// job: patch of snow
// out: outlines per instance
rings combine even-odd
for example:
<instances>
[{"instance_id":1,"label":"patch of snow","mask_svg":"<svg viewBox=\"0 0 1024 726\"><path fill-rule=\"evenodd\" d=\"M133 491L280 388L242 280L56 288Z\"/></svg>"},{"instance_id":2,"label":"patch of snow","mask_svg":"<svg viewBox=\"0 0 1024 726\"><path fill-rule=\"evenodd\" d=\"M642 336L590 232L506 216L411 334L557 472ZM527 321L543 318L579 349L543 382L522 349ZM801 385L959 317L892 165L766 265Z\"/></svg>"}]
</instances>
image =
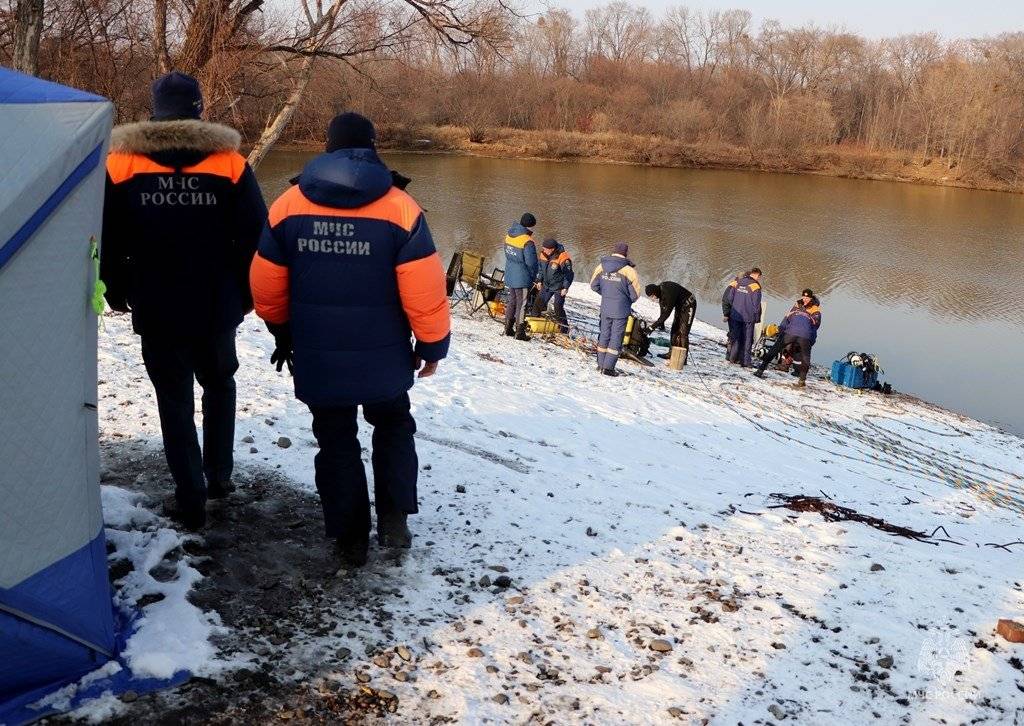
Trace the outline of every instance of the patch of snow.
<instances>
[{"instance_id":1,"label":"patch of snow","mask_svg":"<svg viewBox=\"0 0 1024 726\"><path fill-rule=\"evenodd\" d=\"M452 352L435 377L417 383L411 394L419 430L421 515L411 518L415 547L400 565L388 565L377 555L358 581L367 588L401 588L384 624L356 600L337 603L338 630L324 636L297 634L291 652L300 663L322 656L325 675L351 684L352 672L325 663L351 630L364 642L406 644L414 653L415 680L396 682L391 671L359 656L345 667L364 671L400 697L402 719L450 718L461 722L547 720L626 722L700 721L728 723L787 718L810 723L995 719L1022 712L1018 676L993 632L996 620L1024 612L1020 549L991 546L1018 540L1024 476L1024 443L1016 437L908 397L857 394L812 376L805 391L775 373L762 382L724 361L722 332L698 321L692 333L689 366L681 372L619 364L630 375L614 379L597 375L590 355L540 342L510 342L489 319L455 319ZM199 575L180 560L172 583L157 583L147 571L180 543L180 535L146 519L129 495L105 494L114 519L145 530L112 531L111 541L138 565L120 589L127 601L158 591L166 599L149 606L128 651L132 668L161 675L182 667L204 674L223 668L210 641L220 625L215 614L198 612L184 597ZM291 379L268 364L273 341L251 316L239 330L237 468L284 472L293 487L312 493L314 444L307 407L294 399ZM160 441L157 409L126 317L111 316L101 345L103 437L153 447ZM819 515L776 508L771 494L822 494L839 504L914 529L951 541L903 540L856 522L828 522ZM509 568L510 589L476 584L495 565ZM569 297L573 305L594 305L593 293L577 283ZM642 299L637 310L654 318L654 305ZM283 434L294 443L286 450L272 444ZM670 652L652 650L653 640L667 640Z\"/></svg>"}]
</instances>

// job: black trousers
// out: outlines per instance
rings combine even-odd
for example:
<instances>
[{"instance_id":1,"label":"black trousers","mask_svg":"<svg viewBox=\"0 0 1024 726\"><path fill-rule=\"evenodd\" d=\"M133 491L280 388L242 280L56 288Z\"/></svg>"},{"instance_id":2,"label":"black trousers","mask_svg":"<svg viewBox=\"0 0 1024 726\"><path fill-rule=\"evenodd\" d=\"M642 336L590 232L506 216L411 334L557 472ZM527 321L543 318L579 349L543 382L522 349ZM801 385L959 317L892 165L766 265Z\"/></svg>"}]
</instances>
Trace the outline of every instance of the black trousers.
<instances>
[{"instance_id":1,"label":"black trousers","mask_svg":"<svg viewBox=\"0 0 1024 726\"><path fill-rule=\"evenodd\" d=\"M361 456L361 448L358 437L357 405L336 407L311 407L313 418L313 432L320 449L315 458L315 481L321 500L327 537L355 541L368 538L371 525L366 475ZM414 439L416 425L411 413L408 393L388 401L363 405L363 416L374 428L372 437L375 509L379 518L382 513L395 512L416 513L418 463Z\"/></svg>"},{"instance_id":2,"label":"black trousers","mask_svg":"<svg viewBox=\"0 0 1024 726\"><path fill-rule=\"evenodd\" d=\"M172 340L154 335L143 335L142 340L142 355L146 370L155 389L165 454L175 485L176 498L182 507L196 507L205 504L207 483L229 481L233 471L233 451L236 397L236 388L233 376L238 367L235 344L235 328L223 333L189 340ZM200 449L194 418L194 380L202 386L203 445Z\"/></svg>"},{"instance_id":3,"label":"black trousers","mask_svg":"<svg viewBox=\"0 0 1024 726\"><path fill-rule=\"evenodd\" d=\"M810 340L805 338L791 335L778 335L772 347L765 354L758 366L759 372L764 372L771 361L787 347L791 346L795 359L799 359L798 369L800 381L805 381L811 364L811 352L812 344Z\"/></svg>"},{"instance_id":4,"label":"black trousers","mask_svg":"<svg viewBox=\"0 0 1024 726\"><path fill-rule=\"evenodd\" d=\"M670 331L670 335L671 345L689 348L689 334L695 318L697 303L695 298L691 295L681 308L677 308L674 315Z\"/></svg>"},{"instance_id":5,"label":"black trousers","mask_svg":"<svg viewBox=\"0 0 1024 726\"><path fill-rule=\"evenodd\" d=\"M561 289L544 288L534 296L533 315L540 316L545 312L550 302L554 310L555 316L560 325L563 333L568 331L567 316L565 310L565 298L561 293Z\"/></svg>"}]
</instances>

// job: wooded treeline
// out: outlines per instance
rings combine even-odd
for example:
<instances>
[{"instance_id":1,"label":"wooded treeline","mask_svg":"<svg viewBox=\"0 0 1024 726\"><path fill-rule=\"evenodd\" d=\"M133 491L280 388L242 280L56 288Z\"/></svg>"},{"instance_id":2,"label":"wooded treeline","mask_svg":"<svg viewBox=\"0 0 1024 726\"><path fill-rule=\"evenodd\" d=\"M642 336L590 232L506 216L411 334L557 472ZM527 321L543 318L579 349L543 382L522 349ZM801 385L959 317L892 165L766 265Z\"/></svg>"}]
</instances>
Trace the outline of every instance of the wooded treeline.
<instances>
[{"instance_id":1,"label":"wooded treeline","mask_svg":"<svg viewBox=\"0 0 1024 726\"><path fill-rule=\"evenodd\" d=\"M587 11L581 19L560 8L533 16L494 0L47 0L39 48L40 75L102 93L117 102L121 120L146 117L149 82L161 69L172 67L199 75L208 91L209 116L237 125L253 144L277 122L277 135L289 141L320 141L328 118L341 109L365 110L395 142L431 136L438 127L460 127L470 143L488 143L510 128L549 136L550 156L588 156L587 135L650 136L670 144L741 149L754 160L761 154L793 155L830 149L880 153L919 165L933 165L958 176L974 175L1017 185L1024 177L1024 33L949 42L929 33L873 41L840 30L811 27L788 28L770 20L755 28L749 12L693 10L679 5L658 16L641 6L616 1ZM7 63L14 53L17 6L40 0L8 0L10 6L0 17L0 59Z\"/></svg>"}]
</instances>

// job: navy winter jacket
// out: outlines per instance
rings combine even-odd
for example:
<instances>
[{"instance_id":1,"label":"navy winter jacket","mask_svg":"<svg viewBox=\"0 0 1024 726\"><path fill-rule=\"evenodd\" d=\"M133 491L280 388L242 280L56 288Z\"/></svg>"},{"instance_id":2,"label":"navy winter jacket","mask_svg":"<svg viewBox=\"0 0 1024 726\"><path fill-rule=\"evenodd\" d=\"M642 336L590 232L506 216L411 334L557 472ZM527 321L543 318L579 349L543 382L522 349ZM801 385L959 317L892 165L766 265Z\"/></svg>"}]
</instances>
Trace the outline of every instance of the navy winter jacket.
<instances>
[{"instance_id":1,"label":"navy winter jacket","mask_svg":"<svg viewBox=\"0 0 1024 726\"><path fill-rule=\"evenodd\" d=\"M591 289L601 295L600 316L619 319L627 318L631 313L632 304L639 299L641 290L639 278L632 262L621 255L613 254L602 258L591 277Z\"/></svg>"},{"instance_id":2,"label":"navy winter jacket","mask_svg":"<svg viewBox=\"0 0 1024 726\"><path fill-rule=\"evenodd\" d=\"M785 334L807 339L814 345L821 322L820 302L815 297L809 306L805 307L802 300L798 300L791 310L787 314L780 325L780 330Z\"/></svg>"},{"instance_id":3,"label":"navy winter jacket","mask_svg":"<svg viewBox=\"0 0 1024 726\"><path fill-rule=\"evenodd\" d=\"M134 331L139 334L178 339L212 336L237 327L252 308L247 273L268 211L252 170L238 151L240 135L226 126L195 120L134 123L114 128L108 160L101 254L101 277L107 286L106 299L114 310L131 309Z\"/></svg>"},{"instance_id":4,"label":"navy winter jacket","mask_svg":"<svg viewBox=\"0 0 1024 726\"><path fill-rule=\"evenodd\" d=\"M450 321L444 272L421 209L408 194L393 186L391 173L372 149L346 149L320 155L308 163L295 186L289 189L272 205L250 276L257 313L271 324L290 323L294 347L294 377L297 398L312 406L341 406L389 401L413 386L414 355L431 362L446 357L450 336Z\"/></svg>"},{"instance_id":5,"label":"navy winter jacket","mask_svg":"<svg viewBox=\"0 0 1024 726\"><path fill-rule=\"evenodd\" d=\"M509 229L505 239L504 249L506 260L504 283L508 288L530 288L534 283L538 268L538 258L536 248L531 231L517 222Z\"/></svg>"},{"instance_id":6,"label":"navy winter jacket","mask_svg":"<svg viewBox=\"0 0 1024 726\"><path fill-rule=\"evenodd\" d=\"M726 289L722 298L723 315L730 319L747 323L758 323L761 318L762 289L760 284L750 276L742 276L734 279Z\"/></svg>"},{"instance_id":7,"label":"navy winter jacket","mask_svg":"<svg viewBox=\"0 0 1024 726\"><path fill-rule=\"evenodd\" d=\"M542 248L539 257L539 268L537 274L537 282L541 283L543 288L550 290L556 290L569 289L574 279L574 272L571 259L563 245L557 244L554 249Z\"/></svg>"}]
</instances>

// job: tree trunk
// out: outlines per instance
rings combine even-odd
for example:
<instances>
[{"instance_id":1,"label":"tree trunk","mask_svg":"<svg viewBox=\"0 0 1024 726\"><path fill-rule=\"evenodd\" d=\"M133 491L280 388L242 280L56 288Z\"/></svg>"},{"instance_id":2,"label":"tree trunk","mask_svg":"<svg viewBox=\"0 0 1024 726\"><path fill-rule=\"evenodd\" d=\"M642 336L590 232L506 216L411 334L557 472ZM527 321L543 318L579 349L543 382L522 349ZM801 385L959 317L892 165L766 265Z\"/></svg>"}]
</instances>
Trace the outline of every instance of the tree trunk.
<instances>
[{"instance_id":1,"label":"tree trunk","mask_svg":"<svg viewBox=\"0 0 1024 726\"><path fill-rule=\"evenodd\" d=\"M155 53L157 58L158 72L162 75L171 72L171 62L169 56L167 44L167 0L156 0L155 5Z\"/></svg>"},{"instance_id":2,"label":"tree trunk","mask_svg":"<svg viewBox=\"0 0 1024 726\"><path fill-rule=\"evenodd\" d=\"M194 76L205 67L214 53L214 43L221 23L228 22L227 13L231 0L198 0L186 26L185 37L177 63L178 69Z\"/></svg>"},{"instance_id":3,"label":"tree trunk","mask_svg":"<svg viewBox=\"0 0 1024 726\"><path fill-rule=\"evenodd\" d=\"M278 140L289 123L302 99L311 77L313 65L315 58L312 54L304 57L300 71L292 92L274 119L267 125L248 156L248 161L251 167L255 169Z\"/></svg>"},{"instance_id":4,"label":"tree trunk","mask_svg":"<svg viewBox=\"0 0 1024 726\"><path fill-rule=\"evenodd\" d=\"M39 44L42 27L44 10L44 0L17 0L13 61L13 69L32 75L37 75L39 67Z\"/></svg>"}]
</instances>

